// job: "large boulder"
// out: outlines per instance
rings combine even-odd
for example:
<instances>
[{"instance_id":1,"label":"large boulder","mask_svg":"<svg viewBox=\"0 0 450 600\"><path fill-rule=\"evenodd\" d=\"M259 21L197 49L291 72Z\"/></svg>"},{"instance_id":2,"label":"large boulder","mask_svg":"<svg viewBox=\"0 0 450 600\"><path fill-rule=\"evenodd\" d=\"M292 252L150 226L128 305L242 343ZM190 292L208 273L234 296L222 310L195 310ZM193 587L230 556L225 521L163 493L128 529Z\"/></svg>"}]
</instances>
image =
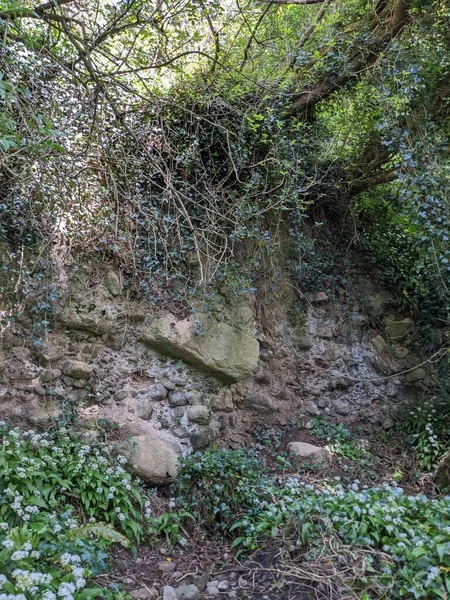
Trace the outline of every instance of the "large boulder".
<instances>
[{"instance_id":1,"label":"large boulder","mask_svg":"<svg viewBox=\"0 0 450 600\"><path fill-rule=\"evenodd\" d=\"M209 314L199 313L193 318L178 320L170 312L151 322L144 332L142 338L145 343L159 352L184 360L188 363L200 369L214 373L217 377L227 382L235 382L244 378L257 367L259 352L259 343L250 330L248 312L243 309L235 309L216 319Z\"/></svg>"},{"instance_id":2,"label":"large boulder","mask_svg":"<svg viewBox=\"0 0 450 600\"><path fill-rule=\"evenodd\" d=\"M147 429L145 433L141 432L137 435L131 437L127 440L127 444L121 448L122 453L127 457L135 474L146 482L155 485L166 485L173 482L178 472L178 461L181 454L181 447L176 440L171 437L156 430L151 429Z\"/></svg>"}]
</instances>

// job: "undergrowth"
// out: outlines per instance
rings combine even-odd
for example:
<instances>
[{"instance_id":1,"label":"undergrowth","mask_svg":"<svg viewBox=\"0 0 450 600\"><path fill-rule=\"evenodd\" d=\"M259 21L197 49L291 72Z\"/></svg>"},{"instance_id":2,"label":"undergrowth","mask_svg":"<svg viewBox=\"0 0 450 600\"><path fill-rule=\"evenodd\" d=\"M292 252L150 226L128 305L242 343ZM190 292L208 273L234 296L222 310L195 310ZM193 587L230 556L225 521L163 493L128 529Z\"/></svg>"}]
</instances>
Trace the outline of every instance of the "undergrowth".
<instances>
[{"instance_id":1,"label":"undergrowth","mask_svg":"<svg viewBox=\"0 0 450 600\"><path fill-rule=\"evenodd\" d=\"M339 481L323 481L320 486L307 484L296 477L272 477L251 452L211 449L200 455L193 455L184 461L179 479L175 485L175 509L189 510L196 522L204 522L210 533L228 537L238 552L244 555L263 546L273 537L282 545L289 539L288 548L307 566L322 558L329 539L336 539L341 546L354 554L365 553L364 569L354 574L352 586L360 598L446 598L450 590L450 497L431 499L424 495L408 495L393 482L370 488L361 485L357 480L347 487Z\"/></svg>"},{"instance_id":2,"label":"undergrowth","mask_svg":"<svg viewBox=\"0 0 450 600\"><path fill-rule=\"evenodd\" d=\"M0 427L0 470L2 474L0 485L0 600L35 600L82 600L90 598L120 599L129 597L122 591L89 587L88 580L107 569L109 549L114 542L129 547L143 536L144 512L149 508L137 484L124 469L126 458L114 455L112 448L101 444L97 446L88 445L64 428L54 433L21 432L1 422Z\"/></svg>"}]
</instances>

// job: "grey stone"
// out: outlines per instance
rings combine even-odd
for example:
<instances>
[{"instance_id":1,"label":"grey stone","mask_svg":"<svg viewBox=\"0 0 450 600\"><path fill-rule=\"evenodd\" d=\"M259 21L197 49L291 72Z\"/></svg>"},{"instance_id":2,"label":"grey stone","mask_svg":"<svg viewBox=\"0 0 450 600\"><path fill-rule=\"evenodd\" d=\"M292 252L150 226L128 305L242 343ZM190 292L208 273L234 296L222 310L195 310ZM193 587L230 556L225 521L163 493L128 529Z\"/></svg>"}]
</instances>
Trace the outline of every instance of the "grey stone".
<instances>
[{"instance_id":1,"label":"grey stone","mask_svg":"<svg viewBox=\"0 0 450 600\"><path fill-rule=\"evenodd\" d=\"M200 591L204 591L207 585L208 577L205 573L200 575L194 576L192 579L192 583L198 587Z\"/></svg>"},{"instance_id":2,"label":"grey stone","mask_svg":"<svg viewBox=\"0 0 450 600\"><path fill-rule=\"evenodd\" d=\"M211 440L211 434L209 430L200 430L202 431L197 431L191 434L190 439L191 444L194 450L202 449L208 446Z\"/></svg>"},{"instance_id":3,"label":"grey stone","mask_svg":"<svg viewBox=\"0 0 450 600\"><path fill-rule=\"evenodd\" d=\"M150 420L152 416L153 412L153 407L147 398L138 398L136 406L136 415L141 419L146 420Z\"/></svg>"},{"instance_id":4,"label":"grey stone","mask_svg":"<svg viewBox=\"0 0 450 600\"><path fill-rule=\"evenodd\" d=\"M392 429L395 425L395 423L393 419L389 417L386 417L381 423L382 428L386 430Z\"/></svg>"},{"instance_id":5,"label":"grey stone","mask_svg":"<svg viewBox=\"0 0 450 600\"><path fill-rule=\"evenodd\" d=\"M161 382L161 384L167 389L165 390L171 391L175 390L176 386L173 382L167 379L166 379Z\"/></svg>"},{"instance_id":6,"label":"grey stone","mask_svg":"<svg viewBox=\"0 0 450 600\"><path fill-rule=\"evenodd\" d=\"M237 600L237 595L236 591L232 590L233 591L229 591L227 596L229 600Z\"/></svg>"},{"instance_id":7,"label":"grey stone","mask_svg":"<svg viewBox=\"0 0 450 600\"><path fill-rule=\"evenodd\" d=\"M163 586L162 591L162 600L177 600L177 596L175 590L172 586Z\"/></svg>"},{"instance_id":8,"label":"grey stone","mask_svg":"<svg viewBox=\"0 0 450 600\"><path fill-rule=\"evenodd\" d=\"M333 389L347 389L353 384L353 380L350 377L342 375L336 375L331 379L330 383L330 387Z\"/></svg>"},{"instance_id":9,"label":"grey stone","mask_svg":"<svg viewBox=\"0 0 450 600\"><path fill-rule=\"evenodd\" d=\"M347 402L338 400L339 401L334 402L333 407L336 413L342 416L347 416L350 414L351 410L350 406Z\"/></svg>"},{"instance_id":10,"label":"grey stone","mask_svg":"<svg viewBox=\"0 0 450 600\"><path fill-rule=\"evenodd\" d=\"M273 399L268 395L264 393L260 393L250 396L246 397L241 404L242 407L248 410L251 410L260 413L268 413L275 412L277 409Z\"/></svg>"},{"instance_id":11,"label":"grey stone","mask_svg":"<svg viewBox=\"0 0 450 600\"><path fill-rule=\"evenodd\" d=\"M142 390L138 393L144 395L148 398L153 401L161 401L167 398L168 392L165 386L161 383L157 383L144 390Z\"/></svg>"},{"instance_id":12,"label":"grey stone","mask_svg":"<svg viewBox=\"0 0 450 600\"><path fill-rule=\"evenodd\" d=\"M182 425L174 426L171 430L174 436L178 438L184 438L188 436L189 434L186 428Z\"/></svg>"},{"instance_id":13,"label":"grey stone","mask_svg":"<svg viewBox=\"0 0 450 600\"><path fill-rule=\"evenodd\" d=\"M105 276L104 282L106 287L112 296L115 297L122 295L122 287L119 276L113 271L109 271Z\"/></svg>"},{"instance_id":14,"label":"grey stone","mask_svg":"<svg viewBox=\"0 0 450 600\"><path fill-rule=\"evenodd\" d=\"M60 369L46 369L41 373L40 378L42 383L47 383L59 378L60 377L62 373Z\"/></svg>"},{"instance_id":15,"label":"grey stone","mask_svg":"<svg viewBox=\"0 0 450 600\"><path fill-rule=\"evenodd\" d=\"M64 364L62 369L64 374L72 378L77 379L86 379L90 378L93 372L93 367L86 363L80 361L74 360L67 360Z\"/></svg>"},{"instance_id":16,"label":"grey stone","mask_svg":"<svg viewBox=\"0 0 450 600\"><path fill-rule=\"evenodd\" d=\"M69 330L84 331L97 336L108 334L112 331L114 325L112 320L109 316L105 316L105 311L104 307L97 308L89 312L85 312L77 310L77 307L71 306L64 309L60 316L63 325Z\"/></svg>"},{"instance_id":17,"label":"grey stone","mask_svg":"<svg viewBox=\"0 0 450 600\"><path fill-rule=\"evenodd\" d=\"M219 589L215 586L208 585L208 586L206 589L206 594L212 596L218 596L220 593Z\"/></svg>"},{"instance_id":18,"label":"grey stone","mask_svg":"<svg viewBox=\"0 0 450 600\"><path fill-rule=\"evenodd\" d=\"M142 322L145 320L146 315L143 309L137 307L133 309L127 314L128 319L133 323L137 323Z\"/></svg>"},{"instance_id":19,"label":"grey stone","mask_svg":"<svg viewBox=\"0 0 450 600\"><path fill-rule=\"evenodd\" d=\"M190 394L188 400L188 404L193 406L202 404L202 395L196 392L190 392Z\"/></svg>"},{"instance_id":20,"label":"grey stone","mask_svg":"<svg viewBox=\"0 0 450 600\"><path fill-rule=\"evenodd\" d=\"M170 391L168 397L170 407L184 406L188 404L188 400L190 396L189 392L183 391Z\"/></svg>"},{"instance_id":21,"label":"grey stone","mask_svg":"<svg viewBox=\"0 0 450 600\"><path fill-rule=\"evenodd\" d=\"M317 406L314 402L310 401L305 404L305 411L310 415L316 415L320 412Z\"/></svg>"},{"instance_id":22,"label":"grey stone","mask_svg":"<svg viewBox=\"0 0 450 600\"><path fill-rule=\"evenodd\" d=\"M39 357L42 365L48 366L53 364L59 361L64 355L64 351L62 348L54 346L49 346L41 349Z\"/></svg>"},{"instance_id":23,"label":"grey stone","mask_svg":"<svg viewBox=\"0 0 450 600\"><path fill-rule=\"evenodd\" d=\"M307 443L299 442L292 442L288 444L288 451L295 460L302 462L310 462L317 465L323 465L331 463L331 455L329 451L324 448Z\"/></svg>"},{"instance_id":24,"label":"grey stone","mask_svg":"<svg viewBox=\"0 0 450 600\"><path fill-rule=\"evenodd\" d=\"M105 345L109 348L115 351L120 351L124 346L126 342L126 337L121 333L117 333L119 334L112 334L107 337L105 341Z\"/></svg>"},{"instance_id":25,"label":"grey stone","mask_svg":"<svg viewBox=\"0 0 450 600\"><path fill-rule=\"evenodd\" d=\"M317 406L322 409L326 408L328 406L328 402L325 398L321 398L317 400Z\"/></svg>"},{"instance_id":26,"label":"grey stone","mask_svg":"<svg viewBox=\"0 0 450 600\"><path fill-rule=\"evenodd\" d=\"M121 402L126 399L129 395L130 392L127 390L120 390L116 392L115 391L113 398L117 403Z\"/></svg>"},{"instance_id":27,"label":"grey stone","mask_svg":"<svg viewBox=\"0 0 450 600\"><path fill-rule=\"evenodd\" d=\"M134 600L150 600L152 597L151 591L149 589L145 588L141 588L133 590L130 593L130 597Z\"/></svg>"},{"instance_id":28,"label":"grey stone","mask_svg":"<svg viewBox=\"0 0 450 600\"><path fill-rule=\"evenodd\" d=\"M198 405L194 406L190 406L187 410L187 414L189 422L197 423L201 425L207 425L210 419L209 411L207 407L203 405Z\"/></svg>"},{"instance_id":29,"label":"grey stone","mask_svg":"<svg viewBox=\"0 0 450 600\"><path fill-rule=\"evenodd\" d=\"M200 597L200 591L193 583L188 585L184 585L179 587L175 590L177 600L198 600Z\"/></svg>"},{"instance_id":30,"label":"grey stone","mask_svg":"<svg viewBox=\"0 0 450 600\"><path fill-rule=\"evenodd\" d=\"M75 379L71 378L73 379L69 379L71 383L72 387L76 388L77 389L82 389L86 387L88 385L88 381L85 379Z\"/></svg>"},{"instance_id":31,"label":"grey stone","mask_svg":"<svg viewBox=\"0 0 450 600\"><path fill-rule=\"evenodd\" d=\"M158 563L158 570L164 573L173 573L176 569L176 563L174 562L165 561L161 561L159 562Z\"/></svg>"},{"instance_id":32,"label":"grey stone","mask_svg":"<svg viewBox=\"0 0 450 600\"><path fill-rule=\"evenodd\" d=\"M325 340L332 340L335 334L333 324L329 323L325 323L320 326L318 331L317 334L318 337Z\"/></svg>"},{"instance_id":33,"label":"grey stone","mask_svg":"<svg viewBox=\"0 0 450 600\"><path fill-rule=\"evenodd\" d=\"M230 587L230 582L227 580L223 580L218 583L217 587L221 592L223 591L227 591Z\"/></svg>"},{"instance_id":34,"label":"grey stone","mask_svg":"<svg viewBox=\"0 0 450 600\"><path fill-rule=\"evenodd\" d=\"M39 396L43 397L46 395L46 391L44 387L42 386L37 386L35 387L34 388L34 392Z\"/></svg>"},{"instance_id":35,"label":"grey stone","mask_svg":"<svg viewBox=\"0 0 450 600\"><path fill-rule=\"evenodd\" d=\"M405 374L404 378L407 383L411 384L425 380L428 372L422 367L419 367L412 370Z\"/></svg>"}]
</instances>

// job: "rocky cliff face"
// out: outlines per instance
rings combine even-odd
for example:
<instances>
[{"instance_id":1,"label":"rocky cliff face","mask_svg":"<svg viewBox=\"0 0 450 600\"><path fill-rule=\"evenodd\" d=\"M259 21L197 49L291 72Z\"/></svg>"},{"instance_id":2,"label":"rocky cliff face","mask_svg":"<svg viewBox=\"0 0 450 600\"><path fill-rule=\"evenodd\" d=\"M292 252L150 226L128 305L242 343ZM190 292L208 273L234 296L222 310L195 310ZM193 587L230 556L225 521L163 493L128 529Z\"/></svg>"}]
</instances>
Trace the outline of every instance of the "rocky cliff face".
<instances>
[{"instance_id":1,"label":"rocky cliff face","mask_svg":"<svg viewBox=\"0 0 450 600\"><path fill-rule=\"evenodd\" d=\"M131 302L123 292L119 275L110 271L96 283L87 277L72 277L56 308L55 317L41 340L33 338L30 319L25 312L17 322L3 328L0 356L0 418L29 426L62 414L70 405L94 437L103 422L113 423L119 440L132 459L140 476L156 485L171 481L176 474L178 457L205 446L218 439L237 447L248 441L256 425L276 426L322 413L347 421L365 421L387 429L393 426L397 407L427 387L430 375L403 343L415 325L402 315L389 315L388 300L382 292L372 290L368 303L349 303L331 299L323 292L315 293L299 306L295 297L285 293L266 308L270 316L263 331L255 316L259 307L244 302L227 301L218 294L209 308L197 303L187 314L177 315L167 309L158 310L143 302ZM371 326L373 322L384 323L380 330Z\"/></svg>"}]
</instances>

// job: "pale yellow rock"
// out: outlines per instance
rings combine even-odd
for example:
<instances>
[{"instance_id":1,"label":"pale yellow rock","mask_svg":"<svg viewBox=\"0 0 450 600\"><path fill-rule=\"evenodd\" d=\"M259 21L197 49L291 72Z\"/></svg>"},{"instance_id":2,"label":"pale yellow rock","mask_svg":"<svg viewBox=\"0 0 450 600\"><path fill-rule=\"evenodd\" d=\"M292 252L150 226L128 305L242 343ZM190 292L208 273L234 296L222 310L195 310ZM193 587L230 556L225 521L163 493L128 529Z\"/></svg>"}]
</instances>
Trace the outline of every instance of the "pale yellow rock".
<instances>
[{"instance_id":1,"label":"pale yellow rock","mask_svg":"<svg viewBox=\"0 0 450 600\"><path fill-rule=\"evenodd\" d=\"M181 446L172 438L156 430L148 430L146 433L129 438L126 445L120 448L121 453L125 455L128 459L133 472L139 477L148 483L155 485L167 485L173 482L176 477L179 466L179 458L181 455Z\"/></svg>"},{"instance_id":2,"label":"pale yellow rock","mask_svg":"<svg viewBox=\"0 0 450 600\"><path fill-rule=\"evenodd\" d=\"M237 310L234 315L227 315L227 320L220 321L205 313L197 314L195 318L179 320L169 313L151 322L144 332L142 338L145 343L159 352L184 360L188 363L200 369L214 373L218 377L229 382L234 382L244 378L255 369L258 363L259 351L259 343L249 330L249 310Z\"/></svg>"}]
</instances>

